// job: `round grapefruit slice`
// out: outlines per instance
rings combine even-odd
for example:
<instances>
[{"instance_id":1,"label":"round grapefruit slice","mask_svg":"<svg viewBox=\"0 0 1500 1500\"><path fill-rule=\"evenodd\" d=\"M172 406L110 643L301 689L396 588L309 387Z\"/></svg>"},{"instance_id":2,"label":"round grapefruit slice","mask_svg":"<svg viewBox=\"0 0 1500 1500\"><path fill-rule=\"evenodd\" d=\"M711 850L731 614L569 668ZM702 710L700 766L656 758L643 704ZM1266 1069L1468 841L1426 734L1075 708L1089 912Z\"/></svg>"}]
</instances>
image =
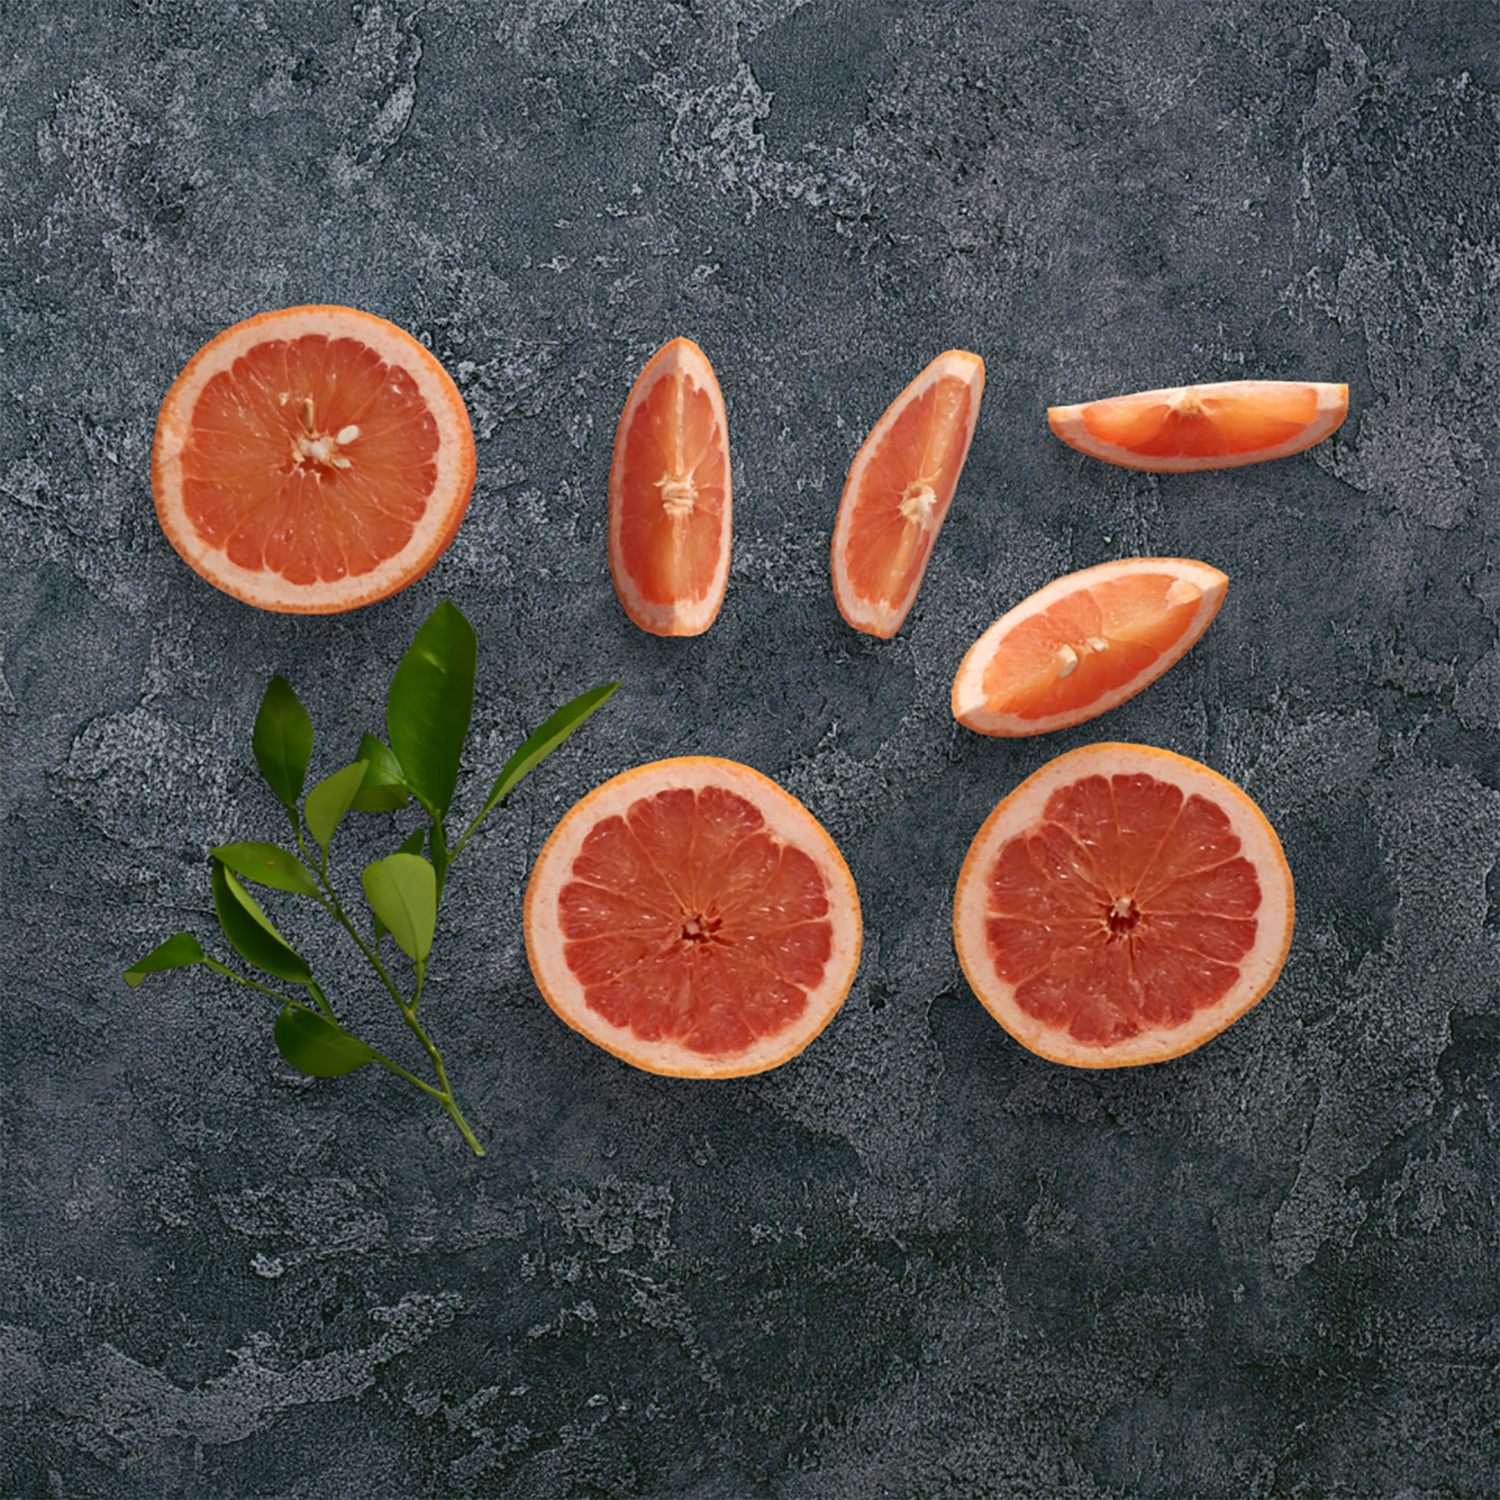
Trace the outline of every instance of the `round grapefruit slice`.
<instances>
[{"instance_id":1,"label":"round grapefruit slice","mask_svg":"<svg viewBox=\"0 0 1500 1500\"><path fill-rule=\"evenodd\" d=\"M1185 472L1233 467L1286 456L1312 447L1338 428L1348 411L1348 385L1293 381L1246 380L1163 389L1049 409L1048 420L1053 433L1074 449L1118 465L1151 472Z\"/></svg>"},{"instance_id":2,"label":"round grapefruit slice","mask_svg":"<svg viewBox=\"0 0 1500 1500\"><path fill-rule=\"evenodd\" d=\"M832 542L832 581L838 609L851 627L884 639L895 635L912 607L936 539L951 502L974 434L984 382L984 364L976 354L952 349L936 358L904 389L875 425L855 456L843 490Z\"/></svg>"},{"instance_id":3,"label":"round grapefruit slice","mask_svg":"<svg viewBox=\"0 0 1500 1500\"><path fill-rule=\"evenodd\" d=\"M1241 1016L1273 986L1288 953L1294 921L1293 882L1278 837L1255 803L1232 783L1197 762L1162 750L1135 745L1099 743L1053 759L1001 801L977 833L961 869L954 901L954 934L961 965L978 999L1014 1038L1043 1058L1077 1067L1106 1068L1162 1061L1195 1049Z\"/></svg>"},{"instance_id":4,"label":"round grapefruit slice","mask_svg":"<svg viewBox=\"0 0 1500 1500\"><path fill-rule=\"evenodd\" d=\"M712 367L700 347L684 337L665 344L647 363L630 391L618 425L609 480L608 560L618 596L629 618L644 630L660 636L692 636L706 631L717 615L726 589L731 549L732 493L726 410Z\"/></svg>"},{"instance_id":5,"label":"round grapefruit slice","mask_svg":"<svg viewBox=\"0 0 1500 1500\"><path fill-rule=\"evenodd\" d=\"M1099 565L1056 580L999 618L968 650L955 677L951 699L954 716L969 729L993 736L1020 736L1046 732L1084 722L1137 694L1179 660L1207 629L1225 598L1227 575L1203 563L1184 559L1132 558Z\"/></svg>"},{"instance_id":6,"label":"round grapefruit slice","mask_svg":"<svg viewBox=\"0 0 1500 1500\"><path fill-rule=\"evenodd\" d=\"M260 314L219 334L192 358L169 390L159 414L151 462L151 481L158 517L168 539L190 567L219 589L260 609L299 614L335 613L385 599L426 573L451 541L468 507L477 467L471 426L461 395L439 362L409 334L375 315L339 306L302 306Z\"/></svg>"},{"instance_id":7,"label":"round grapefruit slice","mask_svg":"<svg viewBox=\"0 0 1500 1500\"><path fill-rule=\"evenodd\" d=\"M709 756L662 760L627 771L593 790L568 812L545 843L533 867L524 905L527 955L542 995L563 1021L611 1053L644 1070L677 1077L722 1078L761 1072L789 1060L822 1031L848 994L862 945L859 901L848 867L828 834L801 803L756 770Z\"/></svg>"}]
</instances>

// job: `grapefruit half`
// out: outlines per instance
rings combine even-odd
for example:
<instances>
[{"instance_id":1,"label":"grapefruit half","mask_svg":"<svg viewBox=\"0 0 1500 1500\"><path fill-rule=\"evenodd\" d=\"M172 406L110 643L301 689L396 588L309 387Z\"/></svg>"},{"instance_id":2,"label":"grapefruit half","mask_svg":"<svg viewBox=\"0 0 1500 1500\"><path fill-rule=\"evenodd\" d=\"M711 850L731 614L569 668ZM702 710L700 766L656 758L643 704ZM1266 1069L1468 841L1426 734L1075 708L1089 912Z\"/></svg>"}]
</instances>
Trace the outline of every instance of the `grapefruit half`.
<instances>
[{"instance_id":1,"label":"grapefruit half","mask_svg":"<svg viewBox=\"0 0 1500 1500\"><path fill-rule=\"evenodd\" d=\"M893 637L912 607L935 542L951 502L974 435L984 383L984 364L976 354L952 349L933 360L894 400L857 451L844 486L832 542L832 577L836 603L845 620L854 628L881 638Z\"/></svg>"},{"instance_id":2,"label":"grapefruit half","mask_svg":"<svg viewBox=\"0 0 1500 1500\"><path fill-rule=\"evenodd\" d=\"M1225 468L1269 460L1300 452L1323 440L1341 424L1348 410L1348 385L1294 381L1245 380L1161 389L1074 405L1048 408L1049 427L1061 440L1077 450L1118 465L1151 472L1183 472Z\"/></svg>"},{"instance_id":3,"label":"grapefruit half","mask_svg":"<svg viewBox=\"0 0 1500 1500\"><path fill-rule=\"evenodd\" d=\"M1084 722L1134 696L1170 668L1200 638L1219 610L1229 582L1224 573L1203 563L1184 559L1132 558L1099 565L1055 580L1001 617L969 648L955 677L951 698L953 715L968 728L992 736L1019 736L1046 732Z\"/></svg>"},{"instance_id":4,"label":"grapefruit half","mask_svg":"<svg viewBox=\"0 0 1500 1500\"><path fill-rule=\"evenodd\" d=\"M1294 921L1293 880L1275 831L1246 793L1207 767L1170 752L1137 745L1098 744L1053 759L1001 801L977 833L961 869L954 900L954 934L961 965L980 1002L1021 1045L1051 1061L1086 1068L1129 1066L1173 1058L1200 1046L1245 1013L1274 985L1289 951Z\"/></svg>"},{"instance_id":5,"label":"grapefruit half","mask_svg":"<svg viewBox=\"0 0 1500 1500\"><path fill-rule=\"evenodd\" d=\"M690 340L678 337L663 347L647 363L631 389L618 424L609 481L609 563L618 596L629 618L644 630L660 636L691 636L704 632L717 616L726 590L731 548L732 491L726 410L714 372L702 350Z\"/></svg>"},{"instance_id":6,"label":"grapefruit half","mask_svg":"<svg viewBox=\"0 0 1500 1500\"><path fill-rule=\"evenodd\" d=\"M613 1054L651 1073L721 1079L764 1071L800 1053L837 1012L855 976L861 945L861 916L855 885L837 846L810 812L777 784L746 766L709 756L661 760L629 770L598 787L570 809L544 844L532 870L523 910L527 954L540 992L564 1022Z\"/></svg>"},{"instance_id":7,"label":"grapefruit half","mask_svg":"<svg viewBox=\"0 0 1500 1500\"><path fill-rule=\"evenodd\" d=\"M386 598L425 574L451 541L467 509L475 477L475 446L463 398L439 362L409 334L375 315L338 306L302 306L260 314L217 335L192 358L169 390L160 410L151 460L151 482L158 518L173 547L206 581L250 605L273 611L306 614L342 612Z\"/></svg>"}]
</instances>

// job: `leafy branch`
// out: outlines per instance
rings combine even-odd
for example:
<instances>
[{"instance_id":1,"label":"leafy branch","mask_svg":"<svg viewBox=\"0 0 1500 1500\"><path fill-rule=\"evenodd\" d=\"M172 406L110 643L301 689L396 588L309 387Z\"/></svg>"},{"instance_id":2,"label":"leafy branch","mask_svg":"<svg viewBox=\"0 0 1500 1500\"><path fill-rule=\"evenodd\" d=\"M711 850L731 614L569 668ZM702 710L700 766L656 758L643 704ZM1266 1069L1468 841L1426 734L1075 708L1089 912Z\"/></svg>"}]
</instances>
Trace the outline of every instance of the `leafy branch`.
<instances>
[{"instance_id":1,"label":"leafy branch","mask_svg":"<svg viewBox=\"0 0 1500 1500\"><path fill-rule=\"evenodd\" d=\"M274 1042L290 1066L312 1077L337 1077L377 1061L441 1103L477 1156L485 1153L456 1102L441 1055L417 1017L449 870L484 820L531 770L564 742L618 687L617 683L590 689L552 714L506 762L479 811L453 844L447 826L473 709L478 643L472 626L455 605L445 601L429 616L398 665L387 696L387 744L365 733L356 759L303 793L314 741L313 722L292 688L280 674L271 679L257 714L251 746L261 774L288 814L294 850L271 842L241 842L212 848L212 894L222 934L240 958L284 988L241 974L214 958L187 931L175 934L124 972L132 988L150 974L197 964L275 998L281 1006L274 1023ZM353 940L427 1056L435 1082L431 1084L361 1040L341 1022L306 958L287 942L246 887L250 883L313 901ZM342 902L329 871L332 839L349 812L401 810L414 799L426 818L393 853L364 867L360 883L369 914L368 938ZM381 949L387 935L411 963L410 995L399 986Z\"/></svg>"}]
</instances>

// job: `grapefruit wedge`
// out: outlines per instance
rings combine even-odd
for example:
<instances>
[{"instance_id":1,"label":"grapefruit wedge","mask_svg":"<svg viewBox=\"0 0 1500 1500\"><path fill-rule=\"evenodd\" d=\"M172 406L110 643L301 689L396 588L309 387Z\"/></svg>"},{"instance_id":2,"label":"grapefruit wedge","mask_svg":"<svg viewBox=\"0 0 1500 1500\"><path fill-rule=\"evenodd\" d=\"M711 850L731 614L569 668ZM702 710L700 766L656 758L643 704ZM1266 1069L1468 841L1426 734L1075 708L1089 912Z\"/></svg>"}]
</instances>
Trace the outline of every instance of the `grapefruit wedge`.
<instances>
[{"instance_id":1,"label":"grapefruit wedge","mask_svg":"<svg viewBox=\"0 0 1500 1500\"><path fill-rule=\"evenodd\" d=\"M700 347L684 337L665 344L647 363L631 389L618 424L609 481L608 560L618 596L629 618L644 630L660 636L693 636L706 630L718 614L726 589L731 549L732 493L726 410L713 369Z\"/></svg>"},{"instance_id":2,"label":"grapefruit wedge","mask_svg":"<svg viewBox=\"0 0 1500 1500\"><path fill-rule=\"evenodd\" d=\"M1165 558L1132 558L1099 565L1056 580L999 618L968 650L955 677L951 698L953 715L968 728L987 735L1016 736L1042 733L1085 722L1135 695L1177 662L1207 629L1224 599L1227 575L1199 561Z\"/></svg>"},{"instance_id":3,"label":"grapefruit wedge","mask_svg":"<svg viewBox=\"0 0 1500 1500\"><path fill-rule=\"evenodd\" d=\"M1348 411L1348 385L1293 381L1246 380L1163 389L1048 409L1050 429L1071 448L1115 464L1150 472L1186 472L1232 467L1283 457L1312 447L1338 428Z\"/></svg>"},{"instance_id":4,"label":"grapefruit wedge","mask_svg":"<svg viewBox=\"0 0 1500 1500\"><path fill-rule=\"evenodd\" d=\"M302 306L260 314L217 335L190 360L168 392L160 410L151 460L151 482L158 518L172 546L208 583L249 604L272 611L309 614L342 612L386 598L425 574L451 541L467 509L475 478L475 447L463 398L438 361L409 334L372 314L337 306Z\"/></svg>"},{"instance_id":5,"label":"grapefruit wedge","mask_svg":"<svg viewBox=\"0 0 1500 1500\"><path fill-rule=\"evenodd\" d=\"M802 1051L838 1011L856 973L861 945L861 913L853 879L832 839L801 803L760 773L734 762L707 756L657 761L623 773L590 792L562 818L535 861L524 902L527 956L541 993L564 1022L621 1059L652 1073L703 1078L742 1076L775 1067Z\"/></svg>"},{"instance_id":6,"label":"grapefruit wedge","mask_svg":"<svg viewBox=\"0 0 1500 1500\"><path fill-rule=\"evenodd\" d=\"M962 867L954 899L954 934L961 965L980 1002L1021 1045L1051 1061L1086 1068L1129 1066L1173 1058L1200 1046L1246 1012L1274 985L1289 951L1294 919L1293 881L1275 831L1246 793L1204 765L1166 751L1137 745L1099 744L1072 751L1045 765L1000 802L976 835Z\"/></svg>"},{"instance_id":7,"label":"grapefruit wedge","mask_svg":"<svg viewBox=\"0 0 1500 1500\"><path fill-rule=\"evenodd\" d=\"M832 542L832 577L836 602L843 617L853 628L884 639L895 635L913 604L934 544L954 494L975 431L984 381L984 361L972 353L953 349L937 357L900 394L876 424L856 454L844 486Z\"/></svg>"}]
</instances>

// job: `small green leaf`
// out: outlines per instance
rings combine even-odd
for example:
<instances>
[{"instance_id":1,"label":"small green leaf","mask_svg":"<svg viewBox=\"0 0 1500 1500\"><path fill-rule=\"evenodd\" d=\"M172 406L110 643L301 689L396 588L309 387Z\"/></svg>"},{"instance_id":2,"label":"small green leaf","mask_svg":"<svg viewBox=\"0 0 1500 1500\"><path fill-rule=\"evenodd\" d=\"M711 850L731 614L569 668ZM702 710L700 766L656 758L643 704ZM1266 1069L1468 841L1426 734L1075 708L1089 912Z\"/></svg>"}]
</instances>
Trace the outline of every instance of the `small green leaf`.
<instances>
[{"instance_id":1,"label":"small green leaf","mask_svg":"<svg viewBox=\"0 0 1500 1500\"><path fill-rule=\"evenodd\" d=\"M421 854L427 829L419 827L401 843L397 852L417 855Z\"/></svg>"},{"instance_id":2,"label":"small green leaf","mask_svg":"<svg viewBox=\"0 0 1500 1500\"><path fill-rule=\"evenodd\" d=\"M376 1054L364 1042L317 1013L303 1008L289 1006L278 1015L274 1024L274 1039L282 1057L299 1072L314 1077L337 1077L351 1072L376 1060Z\"/></svg>"},{"instance_id":3,"label":"small green leaf","mask_svg":"<svg viewBox=\"0 0 1500 1500\"><path fill-rule=\"evenodd\" d=\"M384 924L403 951L417 963L426 963L434 939L437 905L437 883L432 864L411 853L398 853L385 859L373 862L363 871L362 880L368 902L377 919Z\"/></svg>"},{"instance_id":4,"label":"small green leaf","mask_svg":"<svg viewBox=\"0 0 1500 1500\"><path fill-rule=\"evenodd\" d=\"M368 767L368 761L358 760L323 780L308 793L304 806L304 817L309 830L318 845L326 850L336 829L352 805Z\"/></svg>"},{"instance_id":5,"label":"small green leaf","mask_svg":"<svg viewBox=\"0 0 1500 1500\"><path fill-rule=\"evenodd\" d=\"M232 970L205 954L197 940L189 933L181 932L168 939L124 973L125 980L132 988L137 987L148 974L200 963L219 973L243 982Z\"/></svg>"},{"instance_id":6,"label":"small green leaf","mask_svg":"<svg viewBox=\"0 0 1500 1500\"><path fill-rule=\"evenodd\" d=\"M358 757L368 763L360 788L349 804L355 811L380 811L401 809L409 800L409 794L399 764L389 748L375 736L366 733L362 737L358 752Z\"/></svg>"},{"instance_id":7,"label":"small green leaf","mask_svg":"<svg viewBox=\"0 0 1500 1500\"><path fill-rule=\"evenodd\" d=\"M148 974L191 965L204 961L205 955L197 939L187 932L180 932L171 937L125 971L124 978L131 987L137 987Z\"/></svg>"},{"instance_id":8,"label":"small green leaf","mask_svg":"<svg viewBox=\"0 0 1500 1500\"><path fill-rule=\"evenodd\" d=\"M429 617L398 665L388 696L387 724L390 746L401 767L406 785L437 818L445 816L454 794L463 746L472 714L477 657L477 639L470 623L450 601L441 602Z\"/></svg>"},{"instance_id":9,"label":"small green leaf","mask_svg":"<svg viewBox=\"0 0 1500 1500\"><path fill-rule=\"evenodd\" d=\"M471 826L475 826L533 769L568 738L588 717L610 697L621 684L613 683L591 689L573 699L550 716L509 759L495 782L483 807Z\"/></svg>"},{"instance_id":10,"label":"small green leaf","mask_svg":"<svg viewBox=\"0 0 1500 1500\"><path fill-rule=\"evenodd\" d=\"M318 886L312 874L296 856L273 844L251 841L216 847L210 851L213 856L241 877L272 888L291 893L317 897Z\"/></svg>"},{"instance_id":11,"label":"small green leaf","mask_svg":"<svg viewBox=\"0 0 1500 1500\"><path fill-rule=\"evenodd\" d=\"M285 678L278 674L271 679L259 708L253 732L252 747L257 764L274 795L293 812L302 790L314 740L314 731L309 715Z\"/></svg>"},{"instance_id":12,"label":"small green leaf","mask_svg":"<svg viewBox=\"0 0 1500 1500\"><path fill-rule=\"evenodd\" d=\"M254 900L222 862L213 860L212 888L217 913L224 935L239 954L253 965L274 976L298 984L304 983L312 976L308 964L280 936Z\"/></svg>"}]
</instances>

